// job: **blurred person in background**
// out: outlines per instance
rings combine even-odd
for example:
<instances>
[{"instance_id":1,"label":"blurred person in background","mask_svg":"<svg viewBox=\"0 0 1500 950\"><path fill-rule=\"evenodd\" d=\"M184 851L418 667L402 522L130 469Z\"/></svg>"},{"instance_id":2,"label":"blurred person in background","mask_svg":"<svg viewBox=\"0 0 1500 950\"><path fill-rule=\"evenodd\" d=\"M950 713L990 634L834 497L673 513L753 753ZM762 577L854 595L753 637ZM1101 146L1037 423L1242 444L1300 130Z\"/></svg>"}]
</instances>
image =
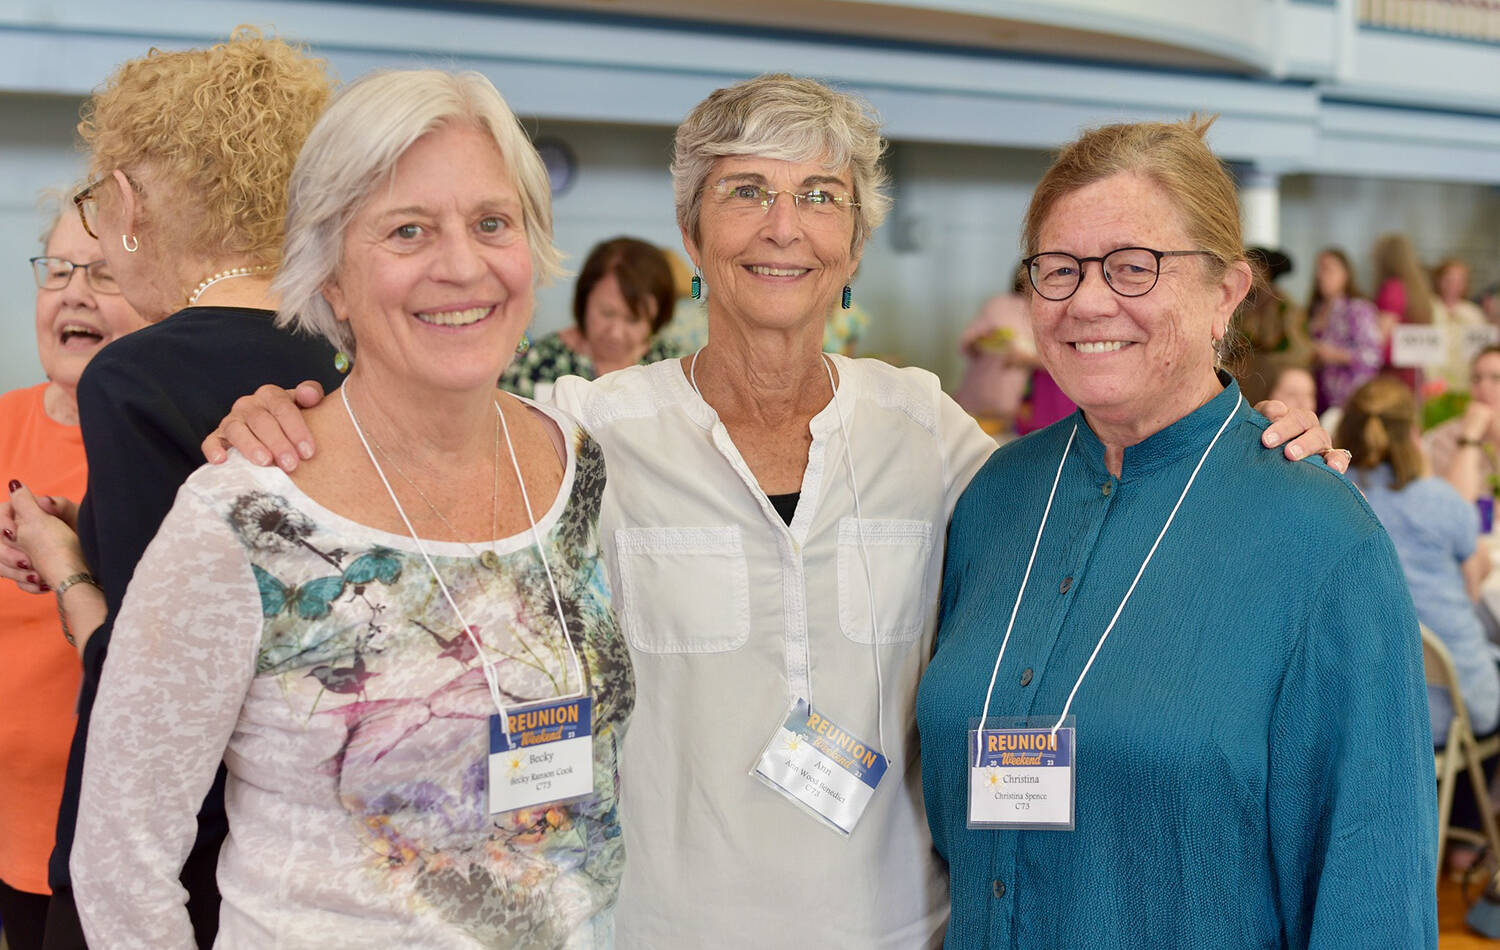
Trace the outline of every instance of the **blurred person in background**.
<instances>
[{"instance_id":1,"label":"blurred person in background","mask_svg":"<svg viewBox=\"0 0 1500 950\"><path fill-rule=\"evenodd\" d=\"M207 49L151 53L120 65L86 103L79 130L90 155L91 183L74 197L83 226L94 237L126 300L152 325L110 345L91 362L78 385L79 414L88 464L88 488L76 526L46 514L26 487L12 491L17 540L44 583L55 588L77 574L89 578L67 591L64 614L83 652L84 673L49 879L53 892L46 934L47 948L84 946L73 902L68 871L89 722L113 623L132 573L187 476L201 463L200 443L237 395L265 382L339 379L327 343L277 329L269 279L280 258L287 180L303 140L328 100L331 85L322 63L286 43L242 27L228 41ZM181 874L197 944L208 948L216 934L219 898L213 874L225 828L222 769L199 814L198 834Z\"/></svg>"},{"instance_id":2,"label":"blurred person in background","mask_svg":"<svg viewBox=\"0 0 1500 950\"><path fill-rule=\"evenodd\" d=\"M1477 735L1485 736L1500 727L1500 674L1476 606L1479 585L1491 568L1487 546L1479 540L1479 517L1474 505L1444 479L1430 476L1421 444L1413 394L1400 380L1383 375L1359 387L1347 404L1335 440L1353 454L1349 476L1360 488L1394 544L1420 620L1444 642L1453 658L1463 699ZM1431 685L1427 689L1434 745L1445 741L1453 714L1450 695ZM1468 782L1457 782L1452 822L1472 830L1480 827L1479 814ZM1449 850L1450 866L1464 867L1474 859L1475 849L1456 846ZM1486 770L1493 772L1493 759Z\"/></svg>"},{"instance_id":3,"label":"blurred person in background","mask_svg":"<svg viewBox=\"0 0 1500 950\"><path fill-rule=\"evenodd\" d=\"M1283 251L1253 246L1247 249L1249 263L1260 273L1237 319L1238 330L1247 351L1240 361L1241 369L1236 375L1246 399L1254 404L1268 397L1282 371L1287 368L1309 368L1312 360L1312 346L1307 334L1307 313L1289 299L1276 282L1293 271L1293 262Z\"/></svg>"},{"instance_id":4,"label":"blurred person in background","mask_svg":"<svg viewBox=\"0 0 1500 950\"><path fill-rule=\"evenodd\" d=\"M1348 256L1340 248L1328 247L1319 252L1316 262L1314 285L1307 309L1317 380L1320 412L1334 406L1341 406L1357 387L1378 373L1383 363L1384 342L1376 306L1360 294Z\"/></svg>"},{"instance_id":5,"label":"blurred person in background","mask_svg":"<svg viewBox=\"0 0 1500 950\"><path fill-rule=\"evenodd\" d=\"M1448 359L1444 365L1432 369L1449 387L1462 388L1467 381L1471 361L1466 352L1466 331L1489 326L1478 304L1468 299L1470 278L1469 266L1462 259L1449 256L1432 269L1432 284L1434 289L1433 312L1434 325L1442 328L1447 335Z\"/></svg>"},{"instance_id":6,"label":"blurred person in background","mask_svg":"<svg viewBox=\"0 0 1500 950\"><path fill-rule=\"evenodd\" d=\"M1421 378L1441 375L1445 365L1441 362L1420 367L1395 367L1393 337L1396 327L1404 325L1433 325L1435 297L1428 276L1410 240L1403 232L1388 232L1377 238L1373 251L1375 270L1375 289L1374 302L1377 309L1384 345L1383 363L1399 378L1415 391Z\"/></svg>"},{"instance_id":7,"label":"blurred person in background","mask_svg":"<svg viewBox=\"0 0 1500 950\"><path fill-rule=\"evenodd\" d=\"M28 588L0 584L0 802L0 918L10 950L36 950L41 947L50 893L46 868L53 846L80 681L79 655L60 622L58 602L27 592L43 586L34 566L17 547L0 545L0 574ZM146 324L122 295L96 240L85 232L66 194L53 193L43 198L50 223L42 239L42 255L31 259L36 285L36 337L46 382L0 395L0 470L11 484L21 481L42 497L48 510L71 522L86 485L86 459L78 422L77 385L85 366L107 343ZM13 541L16 527L7 504L0 507L0 536ZM79 594L58 589L57 600Z\"/></svg>"},{"instance_id":8,"label":"blurred person in background","mask_svg":"<svg viewBox=\"0 0 1500 950\"><path fill-rule=\"evenodd\" d=\"M1316 381L1310 371L1302 367L1292 366L1283 369L1274 377L1267 399L1280 401L1290 408L1315 411L1317 399Z\"/></svg>"},{"instance_id":9,"label":"blurred person in background","mask_svg":"<svg viewBox=\"0 0 1500 950\"><path fill-rule=\"evenodd\" d=\"M500 387L518 395L546 400L556 379L571 375L591 380L627 366L652 363L682 353L659 333L672 319L676 300L671 269L663 252L652 244L629 237L619 237L597 244L588 255L576 283L573 304L575 325L531 341L530 348L513 360L500 379Z\"/></svg>"},{"instance_id":10,"label":"blurred person in background","mask_svg":"<svg viewBox=\"0 0 1500 950\"><path fill-rule=\"evenodd\" d=\"M953 399L978 420L990 435L1013 436L1037 361L1031 333L1024 272L1018 265L1009 292L989 298L960 336L959 349L966 362L964 375Z\"/></svg>"},{"instance_id":11,"label":"blurred person in background","mask_svg":"<svg viewBox=\"0 0 1500 950\"><path fill-rule=\"evenodd\" d=\"M1470 370L1470 399L1462 415L1439 424L1426 433L1425 442L1434 473L1447 480L1468 502L1500 493L1500 420L1500 345L1491 345L1481 350L1473 359Z\"/></svg>"}]
</instances>

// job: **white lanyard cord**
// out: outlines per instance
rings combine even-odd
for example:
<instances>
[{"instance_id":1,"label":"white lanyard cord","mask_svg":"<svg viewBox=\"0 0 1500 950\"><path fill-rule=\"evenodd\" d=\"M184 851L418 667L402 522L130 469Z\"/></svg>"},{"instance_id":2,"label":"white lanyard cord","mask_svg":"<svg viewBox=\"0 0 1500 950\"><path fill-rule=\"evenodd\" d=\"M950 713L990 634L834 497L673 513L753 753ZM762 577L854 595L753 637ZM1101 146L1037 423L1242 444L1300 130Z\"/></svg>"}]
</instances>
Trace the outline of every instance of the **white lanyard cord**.
<instances>
[{"instance_id":1,"label":"white lanyard cord","mask_svg":"<svg viewBox=\"0 0 1500 950\"><path fill-rule=\"evenodd\" d=\"M1242 397L1237 397L1236 402L1203 452L1159 533L1072 688L1061 714L1051 730L1053 737L1065 721L1078 690L1133 593L1141 577L1170 526L1208 456L1234 417L1242 401ZM987 694L981 725L982 729L988 717L989 695ZM1003 640L1000 654L997 658L995 668L997 674L1004 648ZM1041 538L1040 527L1032 557ZM1019 606L1021 595L1019 591L1015 607ZM1058 473L1059 478L1063 466L1060 462ZM1066 447L1062 459L1066 461L1067 451ZM994 677L992 673L991 686L993 690ZM1044 512L1043 528L1047 520ZM1010 630L1008 626L1006 636L1008 640ZM1048 509L1052 503L1049 495ZM1014 608L1012 616L1012 624L1015 616ZM1026 582L1023 578L1022 592ZM1070 435L1069 446L1073 443ZM1056 478L1053 489L1055 493Z\"/></svg>"},{"instance_id":2,"label":"white lanyard cord","mask_svg":"<svg viewBox=\"0 0 1500 950\"><path fill-rule=\"evenodd\" d=\"M838 401L838 388L834 382L830 360L825 354L823 359L833 393L834 407L844 445L844 453L854 505L857 541L867 585L867 594L872 636L872 644L877 692L877 740L883 755L889 753L883 734L883 685L880 661L880 640L871 569L863 535L863 520L850 439Z\"/></svg>"},{"instance_id":3,"label":"white lanyard cord","mask_svg":"<svg viewBox=\"0 0 1500 950\"><path fill-rule=\"evenodd\" d=\"M872 645L877 687L877 740L884 756L886 748L883 733L883 685L879 652L880 642L872 576L862 528L862 515L850 441L838 402L838 388L834 382L830 359L821 353L833 394L834 407L844 445L844 453L854 504L857 541L867 585L867 596L870 613L872 634ZM689 383L702 400L702 395L696 383L695 369L697 360L702 351L702 347L694 353L689 365ZM812 695L805 697L811 709ZM811 670L808 679L811 694Z\"/></svg>"},{"instance_id":4,"label":"white lanyard cord","mask_svg":"<svg viewBox=\"0 0 1500 950\"><path fill-rule=\"evenodd\" d=\"M458 618L460 625L476 651L492 700L498 711L502 728L508 742L510 738L507 709L499 690L494 662L486 652L463 613L454 600L383 471L347 398L348 381L340 389L341 398L352 425L370 461L387 492L396 510L446 601ZM533 534L551 585L552 579L550 569L536 533L536 527L522 483L522 492ZM554 587L553 592L564 634L570 653L577 662L570 635ZM496 404L509 451L519 479L519 469L503 416ZM566 685L566 669L564 669L564 688Z\"/></svg>"},{"instance_id":5,"label":"white lanyard cord","mask_svg":"<svg viewBox=\"0 0 1500 950\"><path fill-rule=\"evenodd\" d=\"M980 728L983 729L988 719L988 712L993 691L997 676L1029 578L1044 530L1048 519L1062 471L1078 428L1075 422L1058 465L1044 511L1020 586L992 672L980 721Z\"/></svg>"}]
</instances>

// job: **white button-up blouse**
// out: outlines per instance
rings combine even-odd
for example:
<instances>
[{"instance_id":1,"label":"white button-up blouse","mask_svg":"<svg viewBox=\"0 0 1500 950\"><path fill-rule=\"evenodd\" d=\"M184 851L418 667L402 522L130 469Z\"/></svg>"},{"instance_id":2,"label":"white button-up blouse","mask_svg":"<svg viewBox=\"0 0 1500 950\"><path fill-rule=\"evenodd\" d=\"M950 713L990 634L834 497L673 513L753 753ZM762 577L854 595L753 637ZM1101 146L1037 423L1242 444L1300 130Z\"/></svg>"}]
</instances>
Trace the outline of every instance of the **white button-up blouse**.
<instances>
[{"instance_id":1,"label":"white button-up blouse","mask_svg":"<svg viewBox=\"0 0 1500 950\"><path fill-rule=\"evenodd\" d=\"M925 371L836 356L838 397L811 420L812 442L794 519L785 525L763 493L716 414L695 392L676 359L627 369L591 382L565 377L553 392L559 406L576 415L604 447L609 474L599 523L619 616L635 667L637 700L621 764L626 869L615 925L620 950L729 949L787 945L860 948L938 947L948 912L946 874L932 847L923 812L914 707L917 683L931 655L946 524L957 498L995 445ZM852 837L840 837L750 775L762 751L798 696L862 740L876 743L877 687L869 591L860 549L861 532L873 581L888 771ZM855 484L863 522L856 523Z\"/></svg>"}]
</instances>

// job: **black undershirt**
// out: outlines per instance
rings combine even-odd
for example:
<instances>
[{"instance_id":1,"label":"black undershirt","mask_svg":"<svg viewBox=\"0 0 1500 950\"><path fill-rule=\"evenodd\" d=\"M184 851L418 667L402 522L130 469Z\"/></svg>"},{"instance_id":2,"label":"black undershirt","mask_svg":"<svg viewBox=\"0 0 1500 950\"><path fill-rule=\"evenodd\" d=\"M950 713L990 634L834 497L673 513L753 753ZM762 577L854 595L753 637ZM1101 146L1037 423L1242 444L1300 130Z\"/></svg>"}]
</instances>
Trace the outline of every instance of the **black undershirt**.
<instances>
[{"instance_id":1,"label":"black undershirt","mask_svg":"<svg viewBox=\"0 0 1500 950\"><path fill-rule=\"evenodd\" d=\"M793 520L800 496L800 491L786 494L768 495L767 497L779 515L788 526Z\"/></svg>"}]
</instances>

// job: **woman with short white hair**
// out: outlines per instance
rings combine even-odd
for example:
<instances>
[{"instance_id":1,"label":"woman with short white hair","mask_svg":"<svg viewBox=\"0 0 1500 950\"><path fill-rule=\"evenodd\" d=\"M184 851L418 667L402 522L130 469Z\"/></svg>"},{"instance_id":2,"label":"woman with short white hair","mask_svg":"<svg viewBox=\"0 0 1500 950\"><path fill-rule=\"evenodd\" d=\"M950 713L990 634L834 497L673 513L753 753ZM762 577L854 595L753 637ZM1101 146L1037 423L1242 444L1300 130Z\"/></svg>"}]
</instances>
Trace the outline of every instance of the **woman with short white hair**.
<instances>
[{"instance_id":1,"label":"woman with short white hair","mask_svg":"<svg viewBox=\"0 0 1500 950\"><path fill-rule=\"evenodd\" d=\"M616 757L633 695L629 658L612 618L596 526L605 473L599 447L570 417L497 392L494 385L532 317L534 285L557 271L546 171L513 114L482 75L418 71L377 74L351 85L314 127L290 180L281 320L323 335L353 361L341 393L307 415L323 452L291 476L238 459L191 476L137 569L121 610L90 736L73 870L77 900L91 945L187 948L193 938L175 879L191 835L193 813L222 757L229 771L226 799L231 834L220 859L221 945L294 947L607 947L623 855L616 810Z\"/></svg>"}]
</instances>

